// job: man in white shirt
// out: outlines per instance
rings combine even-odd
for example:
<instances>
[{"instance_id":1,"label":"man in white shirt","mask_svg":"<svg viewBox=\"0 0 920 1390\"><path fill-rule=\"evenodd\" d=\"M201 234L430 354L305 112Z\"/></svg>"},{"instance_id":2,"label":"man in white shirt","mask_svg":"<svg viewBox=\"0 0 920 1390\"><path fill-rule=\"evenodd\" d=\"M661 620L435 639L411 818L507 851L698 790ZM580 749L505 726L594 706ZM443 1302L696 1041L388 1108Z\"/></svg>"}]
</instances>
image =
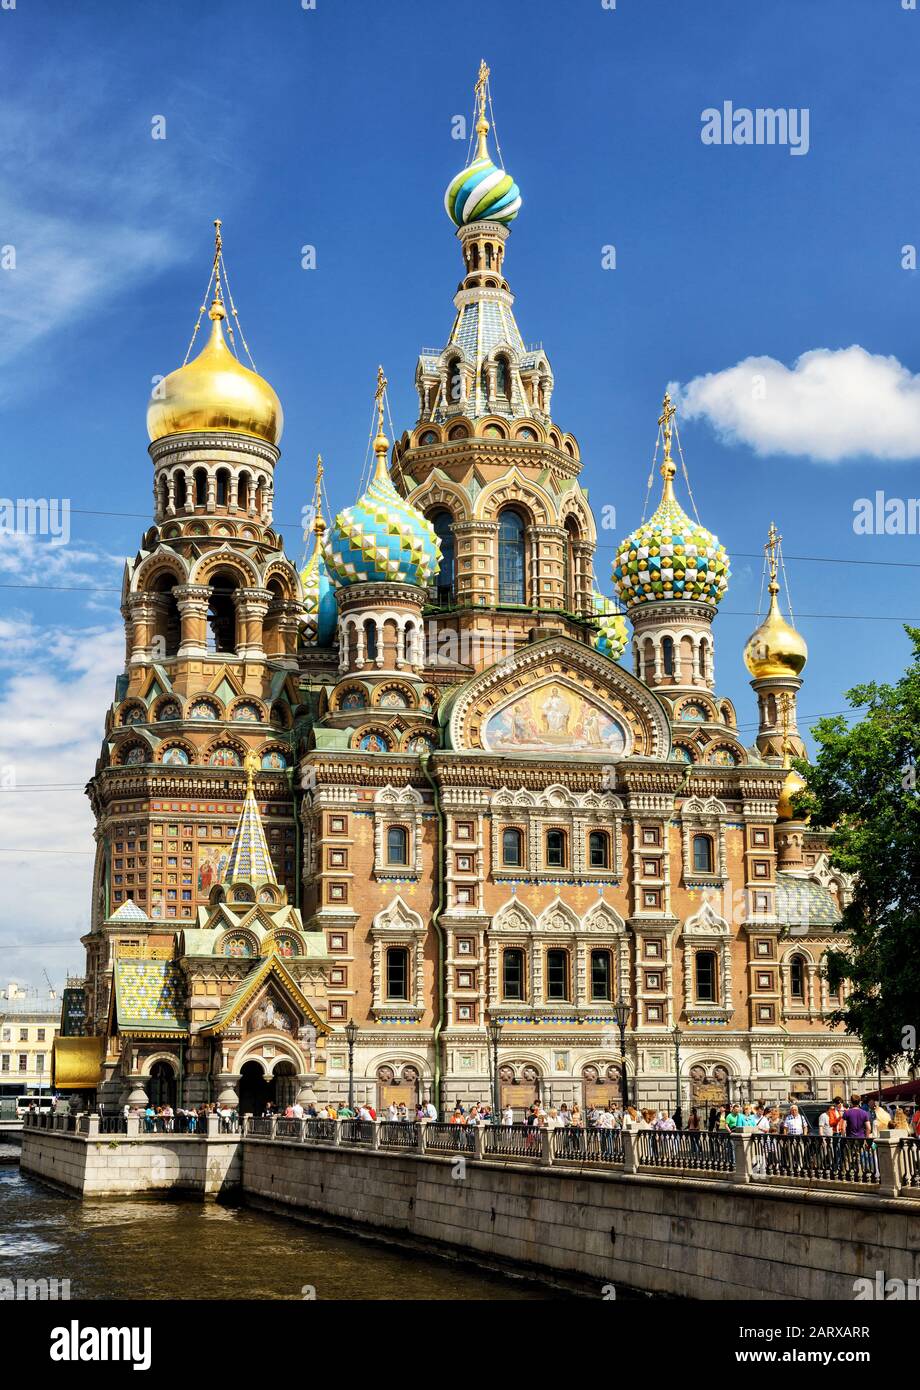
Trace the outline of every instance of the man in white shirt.
<instances>
[{"instance_id":1,"label":"man in white shirt","mask_svg":"<svg viewBox=\"0 0 920 1390\"><path fill-rule=\"evenodd\" d=\"M293 1118L300 1120L304 1117L304 1109L301 1103L295 1100L292 1108L293 1110Z\"/></svg>"},{"instance_id":2,"label":"man in white shirt","mask_svg":"<svg viewBox=\"0 0 920 1390\"><path fill-rule=\"evenodd\" d=\"M788 1135L802 1136L808 1134L808 1127L807 1122L796 1104L792 1104L783 1122L783 1131Z\"/></svg>"}]
</instances>

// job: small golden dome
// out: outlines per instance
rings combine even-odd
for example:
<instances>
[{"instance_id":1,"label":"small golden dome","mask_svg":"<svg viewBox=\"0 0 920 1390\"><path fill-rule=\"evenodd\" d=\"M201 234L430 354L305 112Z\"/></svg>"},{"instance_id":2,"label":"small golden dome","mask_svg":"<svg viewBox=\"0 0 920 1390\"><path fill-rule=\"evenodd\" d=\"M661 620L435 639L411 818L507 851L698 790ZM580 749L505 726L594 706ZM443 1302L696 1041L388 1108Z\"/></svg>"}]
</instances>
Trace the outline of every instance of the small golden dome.
<instances>
[{"instance_id":1,"label":"small golden dome","mask_svg":"<svg viewBox=\"0 0 920 1390\"><path fill-rule=\"evenodd\" d=\"M799 675L806 664L808 652L805 640L783 617L778 604L778 587L772 583L770 587L771 597L769 612L764 621L749 638L744 651L744 661L754 679Z\"/></svg>"},{"instance_id":2,"label":"small golden dome","mask_svg":"<svg viewBox=\"0 0 920 1390\"><path fill-rule=\"evenodd\" d=\"M271 385L255 372L243 366L226 344L222 327L225 311L219 293L212 303L209 314L212 324L210 339L198 356L166 377L148 406L147 425L150 440L155 441L169 435L204 432L218 432L249 435L277 446L283 430L283 413L279 399Z\"/></svg>"},{"instance_id":3,"label":"small golden dome","mask_svg":"<svg viewBox=\"0 0 920 1390\"><path fill-rule=\"evenodd\" d=\"M804 778L796 771L790 768L783 783L777 805L777 821L790 821L794 819L806 823L809 819L808 815L794 812L792 802L794 797L804 790L807 784Z\"/></svg>"}]
</instances>

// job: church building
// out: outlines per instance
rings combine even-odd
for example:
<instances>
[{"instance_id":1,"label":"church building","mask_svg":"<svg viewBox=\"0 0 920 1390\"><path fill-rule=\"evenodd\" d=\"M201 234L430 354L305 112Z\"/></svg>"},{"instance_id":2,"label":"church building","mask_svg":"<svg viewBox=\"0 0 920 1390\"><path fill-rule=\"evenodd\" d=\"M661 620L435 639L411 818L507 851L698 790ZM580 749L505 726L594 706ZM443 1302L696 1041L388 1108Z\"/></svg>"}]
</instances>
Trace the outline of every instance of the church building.
<instances>
[{"instance_id":1,"label":"church building","mask_svg":"<svg viewBox=\"0 0 920 1390\"><path fill-rule=\"evenodd\" d=\"M82 1078L105 1101L222 1102L253 1112L270 1100L346 1098L351 1074L357 1100L489 1100L496 1064L502 1099L520 1117L537 1096L549 1104L619 1101L624 1059L631 1099L671 1109L681 1107L751 1099L826 1098L850 1086L865 1065L858 1042L826 1022L835 1004L822 969L848 889L827 861L826 836L798 814L791 758L804 755L795 717L807 646L785 615L779 535L771 525L766 550L770 609L742 652L717 650L716 619L731 576L726 549L701 521L677 468L674 403L649 408L650 444L657 416L659 501L601 564L578 440L558 420L549 354L524 343L505 262L522 194L490 150L488 69L477 81L476 149L444 196L461 262L445 346L421 351L416 368L418 419L390 443L384 371L378 373L371 477L353 504L329 507L318 468L310 557L299 573L272 522L283 418L277 394L252 365L227 282L218 222L203 348L159 383L148 408L153 518L124 574L125 655L89 792L96 820L96 860L86 952L86 1033L97 1039L98 1075ZM718 692L717 665L746 661L758 733L745 739L733 703ZM618 468L641 477L643 464L621 458Z\"/></svg>"}]
</instances>

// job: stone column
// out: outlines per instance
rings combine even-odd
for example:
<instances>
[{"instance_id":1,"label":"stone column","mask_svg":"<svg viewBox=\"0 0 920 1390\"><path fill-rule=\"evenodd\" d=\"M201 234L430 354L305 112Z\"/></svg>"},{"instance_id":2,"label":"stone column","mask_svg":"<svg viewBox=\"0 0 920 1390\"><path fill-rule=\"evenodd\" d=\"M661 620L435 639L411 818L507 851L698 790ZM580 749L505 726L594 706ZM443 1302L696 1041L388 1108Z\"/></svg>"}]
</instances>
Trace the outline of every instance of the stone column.
<instances>
[{"instance_id":1,"label":"stone column","mask_svg":"<svg viewBox=\"0 0 920 1390\"><path fill-rule=\"evenodd\" d=\"M314 1085L319 1074L315 1072L297 1074L298 1090L296 1096L297 1102L304 1106L315 1103L316 1099Z\"/></svg>"},{"instance_id":2,"label":"stone column","mask_svg":"<svg viewBox=\"0 0 920 1390\"><path fill-rule=\"evenodd\" d=\"M129 594L122 611L130 628L129 637L130 665L148 665L151 658L151 646L154 634L154 626L156 607L156 595L145 593Z\"/></svg>"},{"instance_id":3,"label":"stone column","mask_svg":"<svg viewBox=\"0 0 920 1390\"><path fill-rule=\"evenodd\" d=\"M233 599L237 611L238 627L237 654L244 657L264 658L263 631L264 618L275 596L268 590L243 588L234 592Z\"/></svg>"},{"instance_id":4,"label":"stone column","mask_svg":"<svg viewBox=\"0 0 920 1390\"><path fill-rule=\"evenodd\" d=\"M207 656L207 616L210 597L210 588L205 585L181 585L172 590L179 609L181 626L181 641L178 653L179 658L202 657Z\"/></svg>"},{"instance_id":5,"label":"stone column","mask_svg":"<svg viewBox=\"0 0 920 1390\"><path fill-rule=\"evenodd\" d=\"M217 1081L220 1088L217 1098L218 1106L239 1107L239 1098L237 1088L240 1078L239 1074L228 1072L222 1072L217 1076Z\"/></svg>"}]
</instances>

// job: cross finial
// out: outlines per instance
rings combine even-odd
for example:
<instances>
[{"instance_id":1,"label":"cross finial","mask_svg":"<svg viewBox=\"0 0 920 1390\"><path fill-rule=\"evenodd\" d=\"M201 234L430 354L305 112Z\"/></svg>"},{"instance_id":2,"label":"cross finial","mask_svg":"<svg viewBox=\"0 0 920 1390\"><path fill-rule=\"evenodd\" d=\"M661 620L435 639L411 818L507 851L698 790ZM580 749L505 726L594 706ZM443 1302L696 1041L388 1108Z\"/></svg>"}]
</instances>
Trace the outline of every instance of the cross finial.
<instances>
[{"instance_id":1,"label":"cross finial","mask_svg":"<svg viewBox=\"0 0 920 1390\"><path fill-rule=\"evenodd\" d=\"M774 522L771 521L768 533L768 539L764 546L769 566L770 575L769 590L772 595L778 593L779 588L777 580L778 566L778 548L782 538Z\"/></svg>"},{"instance_id":2,"label":"cross finial","mask_svg":"<svg viewBox=\"0 0 920 1390\"><path fill-rule=\"evenodd\" d=\"M324 470L322 455L318 452L315 482L314 505L314 516L313 531L317 536L321 536L325 530L325 523L322 513L322 481Z\"/></svg>"},{"instance_id":3,"label":"cross finial","mask_svg":"<svg viewBox=\"0 0 920 1390\"><path fill-rule=\"evenodd\" d=\"M490 70L485 59L481 59L475 90L478 107L478 117L476 127L478 142L477 158L488 158L487 137L490 126L486 114L486 108L488 97L488 85Z\"/></svg>"},{"instance_id":4,"label":"cross finial","mask_svg":"<svg viewBox=\"0 0 920 1390\"><path fill-rule=\"evenodd\" d=\"M671 454L672 436L671 422L677 409L673 406L669 392L666 390L663 401L663 410L657 421L663 430L664 452L661 468L661 474L665 481L665 490L667 495L671 486L676 470Z\"/></svg>"},{"instance_id":5,"label":"cross finial","mask_svg":"<svg viewBox=\"0 0 920 1390\"><path fill-rule=\"evenodd\" d=\"M382 365L378 366L377 383L375 394L378 416L378 434L383 436L384 430L384 394L388 384Z\"/></svg>"}]
</instances>

